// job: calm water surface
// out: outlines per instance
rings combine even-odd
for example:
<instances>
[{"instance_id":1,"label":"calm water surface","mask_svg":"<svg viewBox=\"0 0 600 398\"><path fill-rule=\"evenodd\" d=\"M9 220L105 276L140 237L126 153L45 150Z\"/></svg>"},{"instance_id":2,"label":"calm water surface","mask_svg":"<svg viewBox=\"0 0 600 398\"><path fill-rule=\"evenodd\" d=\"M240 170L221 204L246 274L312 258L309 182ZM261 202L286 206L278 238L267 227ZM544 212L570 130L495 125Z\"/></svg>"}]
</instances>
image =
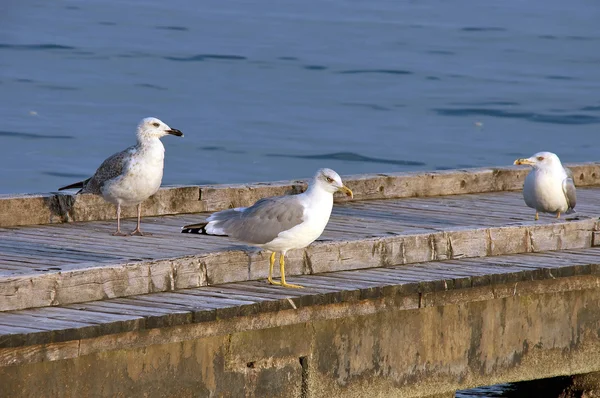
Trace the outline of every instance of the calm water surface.
<instances>
[{"instance_id":1,"label":"calm water surface","mask_svg":"<svg viewBox=\"0 0 600 398\"><path fill-rule=\"evenodd\" d=\"M154 116L185 132L185 138L165 137L167 151L164 184L226 183L309 177L319 167L330 166L342 174L440 169L511 164L514 159L541 150L555 151L567 162L600 160L600 4L596 0L492 1L393 0L272 2L263 0L218 2L138 0L36 1L4 0L0 4L0 193L53 191L59 186L90 175L105 157L134 143L134 128L141 117ZM462 396L501 396L505 386L462 392Z\"/></svg>"},{"instance_id":2,"label":"calm water surface","mask_svg":"<svg viewBox=\"0 0 600 398\"><path fill-rule=\"evenodd\" d=\"M310 177L318 167L328 166L343 174L439 169L510 164L516 157L542 150L556 151L566 162L600 160L600 2L589 0L531 2L507 0L501 2L424 0L420 1L238 1L217 2L138 0L37 1L3 0L0 9L0 193L51 191L73 180L89 176L105 157L134 143L134 130L140 118L152 115L185 132L185 138L165 137L166 165L164 184L226 183Z\"/></svg>"}]
</instances>

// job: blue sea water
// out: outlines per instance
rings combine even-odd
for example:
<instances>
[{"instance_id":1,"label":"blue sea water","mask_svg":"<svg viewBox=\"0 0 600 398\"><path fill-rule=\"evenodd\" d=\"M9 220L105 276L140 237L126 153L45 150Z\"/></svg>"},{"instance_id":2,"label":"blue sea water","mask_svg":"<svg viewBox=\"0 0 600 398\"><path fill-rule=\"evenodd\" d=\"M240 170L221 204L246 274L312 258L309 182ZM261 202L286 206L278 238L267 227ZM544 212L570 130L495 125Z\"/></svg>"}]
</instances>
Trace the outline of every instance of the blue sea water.
<instances>
[{"instance_id":1,"label":"blue sea water","mask_svg":"<svg viewBox=\"0 0 600 398\"><path fill-rule=\"evenodd\" d=\"M440 169L511 164L514 159L541 150L555 151L566 162L600 160L600 5L596 0L500 1L433 0L411 1L373 0L290 1L232 0L226 2L137 0L4 0L0 5L0 193L51 191L62 185L90 175L105 158L135 142L134 130L141 117L154 116L185 132L185 138L165 137L166 167L163 184L229 183L310 177L318 167L332 167L341 174Z\"/></svg>"},{"instance_id":2,"label":"blue sea water","mask_svg":"<svg viewBox=\"0 0 600 398\"><path fill-rule=\"evenodd\" d=\"M134 130L141 117L154 116L185 132L185 138L165 137L166 165L164 184L229 183L310 177L318 167L332 167L341 174L441 169L512 164L513 159L542 150L555 151L565 162L600 161L600 4L595 0L500 1L386 0L277 1L109 0L5 0L0 3L0 193L44 192L90 175L107 156L135 143ZM459 396L502 396L503 386L461 392Z\"/></svg>"}]
</instances>

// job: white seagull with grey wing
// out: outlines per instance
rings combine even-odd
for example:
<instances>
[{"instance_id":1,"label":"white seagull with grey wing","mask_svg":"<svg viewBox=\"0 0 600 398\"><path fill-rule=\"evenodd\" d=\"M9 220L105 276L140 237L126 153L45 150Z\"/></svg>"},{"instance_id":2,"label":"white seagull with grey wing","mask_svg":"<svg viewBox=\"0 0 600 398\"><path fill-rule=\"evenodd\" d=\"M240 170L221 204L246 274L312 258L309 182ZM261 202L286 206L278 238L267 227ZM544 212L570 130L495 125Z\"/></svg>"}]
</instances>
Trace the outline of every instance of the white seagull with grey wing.
<instances>
[{"instance_id":1,"label":"white seagull with grey wing","mask_svg":"<svg viewBox=\"0 0 600 398\"><path fill-rule=\"evenodd\" d=\"M140 229L141 217L141 203L158 191L162 181L165 149L160 138L166 135L184 136L180 130L170 128L167 124L156 118L148 117L140 122L137 129L137 144L111 156L102 163L93 176L83 181L59 188L61 190L76 188L82 188L76 193L88 193L100 195L107 201L117 206L117 231L112 235L125 236L120 229L121 206L132 206L137 205L137 227L131 235L144 235Z\"/></svg>"},{"instance_id":2,"label":"white seagull with grey wing","mask_svg":"<svg viewBox=\"0 0 600 398\"><path fill-rule=\"evenodd\" d=\"M539 212L543 212L556 214L556 218L560 218L561 213L566 213L575 208L576 202L576 190L570 170L562 166L561 162L556 154L549 152L539 152L529 158L523 158L515 160L514 165L529 165L533 167L531 171L527 176L524 183L523 194L526 205L536 210L535 220L539 220Z\"/></svg>"},{"instance_id":3,"label":"white seagull with grey wing","mask_svg":"<svg viewBox=\"0 0 600 398\"><path fill-rule=\"evenodd\" d=\"M337 191L342 191L352 198L353 192L344 185L339 175L333 170L325 168L317 171L305 192L297 195L282 196L265 198L261 199L249 207L230 209L215 213L208 217L206 222L184 226L182 233L192 233L229 236L245 243L272 251L268 279L269 283L286 287L301 288L302 286L287 283L285 277L285 256L288 250L304 248L309 245L321 235L329 220L333 205L333 194ZM273 281L272 276L276 252L280 252L279 262L280 266L281 282Z\"/></svg>"}]
</instances>

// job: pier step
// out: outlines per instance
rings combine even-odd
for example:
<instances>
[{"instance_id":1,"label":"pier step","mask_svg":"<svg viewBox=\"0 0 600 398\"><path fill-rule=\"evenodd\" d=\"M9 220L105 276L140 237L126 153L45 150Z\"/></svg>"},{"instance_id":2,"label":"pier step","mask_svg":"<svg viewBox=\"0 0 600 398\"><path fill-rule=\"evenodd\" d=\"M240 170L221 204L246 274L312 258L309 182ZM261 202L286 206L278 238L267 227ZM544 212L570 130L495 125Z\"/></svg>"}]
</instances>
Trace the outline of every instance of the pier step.
<instances>
[{"instance_id":1,"label":"pier step","mask_svg":"<svg viewBox=\"0 0 600 398\"><path fill-rule=\"evenodd\" d=\"M471 301L486 300L511 296L596 288L600 280L600 265L598 248L508 255L491 257L441 261L367 269L334 272L289 278L291 282L302 284L305 289L286 289L269 285L263 281L249 281L119 298L84 303L0 313L0 367L18 363L51 359L55 352L47 349L49 344L64 356L82 355L89 352L84 349L87 339L120 334L120 344L128 340L128 332L146 333L146 345L154 329L169 328L171 338L179 338L173 328L191 324L208 324L207 328L199 333L209 334L223 332L213 328L212 320L221 322L242 317L252 317L252 322L246 322L245 327L249 329L280 326L288 319L283 315L278 322L278 312L292 311L298 315L293 322L346 317L383 309L406 310ZM575 283L569 282L573 276L588 276ZM335 310L323 310L324 306L335 304ZM103 350L101 344L88 349ZM28 346L30 350L25 355L21 349ZM556 283L562 279L566 280L564 284ZM67 349L70 345L78 349Z\"/></svg>"}]
</instances>

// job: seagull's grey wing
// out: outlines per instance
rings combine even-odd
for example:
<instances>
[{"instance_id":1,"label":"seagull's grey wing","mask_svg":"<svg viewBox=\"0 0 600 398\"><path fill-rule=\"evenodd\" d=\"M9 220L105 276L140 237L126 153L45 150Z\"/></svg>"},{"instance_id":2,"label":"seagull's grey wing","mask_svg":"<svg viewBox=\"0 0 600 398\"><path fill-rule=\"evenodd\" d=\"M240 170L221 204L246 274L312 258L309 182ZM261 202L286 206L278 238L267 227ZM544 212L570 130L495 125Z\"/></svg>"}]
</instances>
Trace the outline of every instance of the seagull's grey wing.
<instances>
[{"instance_id":1,"label":"seagull's grey wing","mask_svg":"<svg viewBox=\"0 0 600 398\"><path fill-rule=\"evenodd\" d=\"M303 222L304 207L296 195L291 196L285 196L266 198L257 201L253 206L243 209L238 210L234 209L227 210L213 214L209 220L215 223L215 227L219 228L229 236L233 237L241 241L253 244L264 244L269 242L276 238L282 231L286 231Z\"/></svg>"},{"instance_id":2,"label":"seagull's grey wing","mask_svg":"<svg viewBox=\"0 0 600 398\"><path fill-rule=\"evenodd\" d=\"M81 192L86 193L90 193L101 194L101 190L105 183L123 174L129 163L132 155L137 151L136 147L132 146L123 151L114 154L105 160L98 168L93 176L89 180Z\"/></svg>"},{"instance_id":3,"label":"seagull's grey wing","mask_svg":"<svg viewBox=\"0 0 600 398\"><path fill-rule=\"evenodd\" d=\"M568 205L570 209L574 209L576 204L576 189L572 178L565 178L562 183L562 188L568 203Z\"/></svg>"},{"instance_id":4,"label":"seagull's grey wing","mask_svg":"<svg viewBox=\"0 0 600 398\"><path fill-rule=\"evenodd\" d=\"M568 177L569 178L573 180L573 175L572 171L568 168L563 166L564 169Z\"/></svg>"}]
</instances>

